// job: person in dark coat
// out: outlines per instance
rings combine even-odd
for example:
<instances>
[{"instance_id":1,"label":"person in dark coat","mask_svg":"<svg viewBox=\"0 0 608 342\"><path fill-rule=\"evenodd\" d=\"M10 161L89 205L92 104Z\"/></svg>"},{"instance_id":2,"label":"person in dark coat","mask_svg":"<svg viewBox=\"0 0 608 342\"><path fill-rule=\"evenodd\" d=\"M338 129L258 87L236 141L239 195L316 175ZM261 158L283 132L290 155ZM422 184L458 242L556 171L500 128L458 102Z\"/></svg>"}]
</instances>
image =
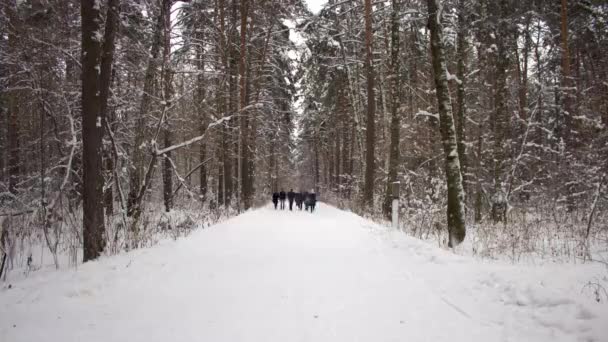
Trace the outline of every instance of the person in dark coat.
<instances>
[{"instance_id":1,"label":"person in dark coat","mask_svg":"<svg viewBox=\"0 0 608 342\"><path fill-rule=\"evenodd\" d=\"M279 194L280 205L280 209L283 210L285 209L285 206L286 194L282 189Z\"/></svg>"},{"instance_id":2,"label":"person in dark coat","mask_svg":"<svg viewBox=\"0 0 608 342\"><path fill-rule=\"evenodd\" d=\"M287 193L287 197L289 202L289 210L292 211L293 204L295 197L295 192L294 194L293 189L289 189L291 190Z\"/></svg>"},{"instance_id":3,"label":"person in dark coat","mask_svg":"<svg viewBox=\"0 0 608 342\"><path fill-rule=\"evenodd\" d=\"M278 192L274 192L272 195L272 201L274 205L275 211L277 208L277 207L279 199L279 194Z\"/></svg>"},{"instance_id":4,"label":"person in dark coat","mask_svg":"<svg viewBox=\"0 0 608 342\"><path fill-rule=\"evenodd\" d=\"M302 204L303 200L302 193L300 192L296 193L295 194L295 199L296 207L300 210L302 210Z\"/></svg>"},{"instance_id":5,"label":"person in dark coat","mask_svg":"<svg viewBox=\"0 0 608 342\"><path fill-rule=\"evenodd\" d=\"M316 204L316 194L313 192L312 192L308 194L308 206L310 209L310 213L314 212Z\"/></svg>"}]
</instances>

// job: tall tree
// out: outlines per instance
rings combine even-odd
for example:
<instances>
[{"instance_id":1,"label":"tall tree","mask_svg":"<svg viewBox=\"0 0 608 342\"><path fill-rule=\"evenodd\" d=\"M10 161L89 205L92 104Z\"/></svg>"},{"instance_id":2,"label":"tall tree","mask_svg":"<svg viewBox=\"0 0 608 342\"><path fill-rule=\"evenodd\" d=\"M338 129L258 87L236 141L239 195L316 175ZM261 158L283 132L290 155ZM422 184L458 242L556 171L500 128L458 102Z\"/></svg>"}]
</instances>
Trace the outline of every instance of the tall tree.
<instances>
[{"instance_id":1,"label":"tall tree","mask_svg":"<svg viewBox=\"0 0 608 342\"><path fill-rule=\"evenodd\" d=\"M20 172L19 131L20 133L19 116L19 106L18 102L19 96L19 92L17 89L17 70L15 66L15 61L12 61L8 69L8 86L9 90L8 95L8 149L8 189L11 194L16 195ZM19 48L17 41L18 37L16 30L21 26L20 24L15 1L11 0L6 5L6 11L9 19L8 38L8 50L16 55Z\"/></svg>"},{"instance_id":2,"label":"tall tree","mask_svg":"<svg viewBox=\"0 0 608 342\"><path fill-rule=\"evenodd\" d=\"M205 38L204 29L198 28L195 32L194 36L196 45L195 45L197 65L196 92L196 99L195 99L198 118L201 124L200 129L200 134L206 133L208 122L208 115L206 112L209 107L206 100L205 67L206 66L205 59ZM201 199L205 200L207 194L208 188L207 180L208 174L206 163L207 159L207 143L202 141L199 148L199 161L201 164L199 171L199 186ZM199 21L197 27L202 26L206 23L205 8L193 7L198 15ZM195 3L196 6L201 3Z\"/></svg>"},{"instance_id":3,"label":"tall tree","mask_svg":"<svg viewBox=\"0 0 608 342\"><path fill-rule=\"evenodd\" d=\"M375 93L374 85L375 77L373 64L374 60L373 51L372 0L365 0L364 16L365 18L365 47L366 53L365 66L367 74L367 104L366 127L366 156L365 175L363 195L363 204L371 209L373 205L374 179L375 163Z\"/></svg>"},{"instance_id":4,"label":"tall tree","mask_svg":"<svg viewBox=\"0 0 608 342\"><path fill-rule=\"evenodd\" d=\"M496 57L494 81L494 105L492 125L494 141L493 148L493 182L494 186L492 200L492 217L495 222L504 222L506 219L507 203L505 177L510 149L506 144L510 137L509 126L510 120L509 115L508 100L509 90L507 81L510 62L508 47L509 40L511 39L511 27L506 19L509 12L509 6L506 0L500 0L494 7L495 18L498 22L494 37L496 49Z\"/></svg>"},{"instance_id":5,"label":"tall tree","mask_svg":"<svg viewBox=\"0 0 608 342\"><path fill-rule=\"evenodd\" d=\"M128 215L134 217L131 225L131 229L136 236L138 232L139 219L143 210L142 206L147 187L146 179L151 180L154 169L145 169L145 159L147 124L146 119L152 108L154 96L155 84L158 68L161 63L159 56L163 45L163 35L165 19L165 12L166 8L171 8L167 4L172 2L172 0L161 0L160 7L155 22L151 47L143 82L143 92L140 101L136 120L135 135L134 142L132 146L133 153L132 164L129 176L130 184L128 203ZM148 164L155 165L155 160ZM155 154L152 158L156 158Z\"/></svg>"},{"instance_id":6,"label":"tall tree","mask_svg":"<svg viewBox=\"0 0 608 342\"><path fill-rule=\"evenodd\" d=\"M427 0L428 10L428 25L430 30L431 50L432 60L439 116L441 136L445 159L445 168L448 198L447 205L447 219L449 235L449 246L454 247L464 240L466 229L464 207L464 193L462 182L453 115L448 85L447 68L443 43L442 9L437 0Z\"/></svg>"},{"instance_id":7,"label":"tall tree","mask_svg":"<svg viewBox=\"0 0 608 342\"><path fill-rule=\"evenodd\" d=\"M163 97L162 108L163 117L161 117L163 128L163 141L165 148L170 147L173 142L173 136L170 121L170 114L168 111L172 104L173 91L173 74L170 63L171 47L171 8L173 1L164 0L162 5L163 21L163 38L164 36L163 51L162 73L163 81ZM171 159L172 154L169 152L164 155L162 174L163 182L163 196L166 212L170 212L173 205L173 163Z\"/></svg>"},{"instance_id":8,"label":"tall tree","mask_svg":"<svg viewBox=\"0 0 608 342\"><path fill-rule=\"evenodd\" d=\"M391 202L392 196L391 185L397 181L397 171L400 161L399 145L400 125L400 115L399 111L400 103L400 96L399 92L401 85L401 78L399 73L400 69L400 58L399 54L400 50L399 29L399 0L392 0L391 29L390 82L390 109L391 113L390 134L389 161L388 177L386 187L384 203L383 207L385 216L390 218L391 208Z\"/></svg>"},{"instance_id":9,"label":"tall tree","mask_svg":"<svg viewBox=\"0 0 608 342\"><path fill-rule=\"evenodd\" d=\"M467 166L466 143L466 133L465 129L466 125L466 79L467 47L467 28L468 22L466 18L466 0L459 0L457 9L458 13L457 54L457 68L456 72L457 80L457 113L456 128L459 159L461 164L461 168L463 181L463 189L467 194Z\"/></svg>"},{"instance_id":10,"label":"tall tree","mask_svg":"<svg viewBox=\"0 0 608 342\"><path fill-rule=\"evenodd\" d=\"M244 210L249 209L251 205L252 185L250 170L249 131L249 114L246 108L248 103L247 84L247 63L248 59L247 50L247 23L249 7L249 0L241 0L240 9L241 16L240 33L240 52L239 67L240 89L240 140L241 159L240 163L241 185L241 193Z\"/></svg>"},{"instance_id":11,"label":"tall tree","mask_svg":"<svg viewBox=\"0 0 608 342\"><path fill-rule=\"evenodd\" d=\"M100 73L100 67L102 63L102 39L100 39L103 19L98 0L82 0L81 5L82 53L82 131L83 153L83 223L84 261L95 259L102 253L105 246L105 230L103 204L103 189L102 160L103 114L101 110L101 88L100 81L104 78ZM110 58L109 65L113 64Z\"/></svg>"},{"instance_id":12,"label":"tall tree","mask_svg":"<svg viewBox=\"0 0 608 342\"><path fill-rule=\"evenodd\" d=\"M105 130L109 126L108 117L108 106L111 84L115 47L115 41L118 27L119 13L119 0L109 0L105 26L103 49L101 60L100 85L100 110L101 116L104 121L103 125ZM104 206L108 215L113 214L113 196L112 185L104 186ZM114 168L114 161L109 149L104 146L105 170L111 175ZM114 182L118 181L116 178Z\"/></svg>"}]
</instances>

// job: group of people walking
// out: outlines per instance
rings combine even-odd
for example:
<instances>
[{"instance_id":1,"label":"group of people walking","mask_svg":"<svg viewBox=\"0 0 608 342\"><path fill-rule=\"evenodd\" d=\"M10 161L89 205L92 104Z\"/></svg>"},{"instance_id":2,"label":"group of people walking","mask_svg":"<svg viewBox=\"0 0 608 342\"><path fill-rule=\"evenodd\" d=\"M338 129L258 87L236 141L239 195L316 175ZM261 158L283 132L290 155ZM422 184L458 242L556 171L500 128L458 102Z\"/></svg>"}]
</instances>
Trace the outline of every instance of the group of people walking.
<instances>
[{"instance_id":1,"label":"group of people walking","mask_svg":"<svg viewBox=\"0 0 608 342\"><path fill-rule=\"evenodd\" d=\"M316 194L313 192L294 192L292 188L290 191L286 193L283 189L279 192L274 192L272 195L272 201L274 205L275 211L280 202L280 209L283 210L285 209L285 201L288 200L289 204L289 210L293 210L294 201L298 210L302 210L303 204L307 212L310 209L311 214L314 210L316 205Z\"/></svg>"}]
</instances>

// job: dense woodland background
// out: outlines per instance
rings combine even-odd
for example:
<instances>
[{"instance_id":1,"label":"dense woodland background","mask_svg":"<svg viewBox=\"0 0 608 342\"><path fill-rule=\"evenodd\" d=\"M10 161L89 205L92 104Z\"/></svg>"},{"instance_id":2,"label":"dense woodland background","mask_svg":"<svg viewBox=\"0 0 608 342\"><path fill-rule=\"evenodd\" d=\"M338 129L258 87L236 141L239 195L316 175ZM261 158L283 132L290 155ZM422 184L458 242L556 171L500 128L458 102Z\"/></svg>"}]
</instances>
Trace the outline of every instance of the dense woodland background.
<instances>
[{"instance_id":1,"label":"dense woodland background","mask_svg":"<svg viewBox=\"0 0 608 342\"><path fill-rule=\"evenodd\" d=\"M2 251L26 261L32 246L42 242L55 256L67 251L75 258L84 245L84 260L153 243L157 234L179 235L197 226L196 222L210 222L267 202L273 189L316 189L321 200L382 220L389 216L392 182L400 181L402 229L413 235L443 244L461 241L466 224L468 237L465 241L474 253L492 257L507 254L515 261L525 254L590 258L592 248L608 246L608 6L604 1L580 0L489 0L411 1L331 0L318 15L312 15L301 0L104 0L3 0L0 5L0 216L2 223Z\"/></svg>"}]
</instances>

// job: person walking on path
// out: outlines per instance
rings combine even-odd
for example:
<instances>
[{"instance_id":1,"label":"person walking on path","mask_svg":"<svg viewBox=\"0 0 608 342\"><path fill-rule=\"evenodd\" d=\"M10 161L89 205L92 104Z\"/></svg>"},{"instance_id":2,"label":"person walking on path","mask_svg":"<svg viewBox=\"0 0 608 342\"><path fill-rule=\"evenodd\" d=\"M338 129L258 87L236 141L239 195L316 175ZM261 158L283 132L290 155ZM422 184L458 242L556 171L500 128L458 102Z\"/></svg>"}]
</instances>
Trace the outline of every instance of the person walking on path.
<instances>
[{"instance_id":1,"label":"person walking on path","mask_svg":"<svg viewBox=\"0 0 608 342\"><path fill-rule=\"evenodd\" d=\"M283 210L285 209L285 206L286 194L282 189L279 194L280 205L280 209Z\"/></svg>"},{"instance_id":2,"label":"person walking on path","mask_svg":"<svg viewBox=\"0 0 608 342\"><path fill-rule=\"evenodd\" d=\"M315 209L316 203L316 194L313 192L312 192L308 194L306 201L306 205L307 209L310 208L310 212L313 213Z\"/></svg>"},{"instance_id":3,"label":"person walking on path","mask_svg":"<svg viewBox=\"0 0 608 342\"><path fill-rule=\"evenodd\" d=\"M279 199L279 193L277 192L273 192L272 197L272 201L274 205L274 208L276 211L278 203Z\"/></svg>"},{"instance_id":4,"label":"person walking on path","mask_svg":"<svg viewBox=\"0 0 608 342\"><path fill-rule=\"evenodd\" d=\"M293 204L295 197L295 192L294 194L293 189L289 189L291 190L287 193L287 197L289 202L289 210L292 211Z\"/></svg>"},{"instance_id":5,"label":"person walking on path","mask_svg":"<svg viewBox=\"0 0 608 342\"><path fill-rule=\"evenodd\" d=\"M302 209L303 196L301 192L297 192L299 193L295 193L295 200L296 206L299 210L303 210Z\"/></svg>"}]
</instances>

